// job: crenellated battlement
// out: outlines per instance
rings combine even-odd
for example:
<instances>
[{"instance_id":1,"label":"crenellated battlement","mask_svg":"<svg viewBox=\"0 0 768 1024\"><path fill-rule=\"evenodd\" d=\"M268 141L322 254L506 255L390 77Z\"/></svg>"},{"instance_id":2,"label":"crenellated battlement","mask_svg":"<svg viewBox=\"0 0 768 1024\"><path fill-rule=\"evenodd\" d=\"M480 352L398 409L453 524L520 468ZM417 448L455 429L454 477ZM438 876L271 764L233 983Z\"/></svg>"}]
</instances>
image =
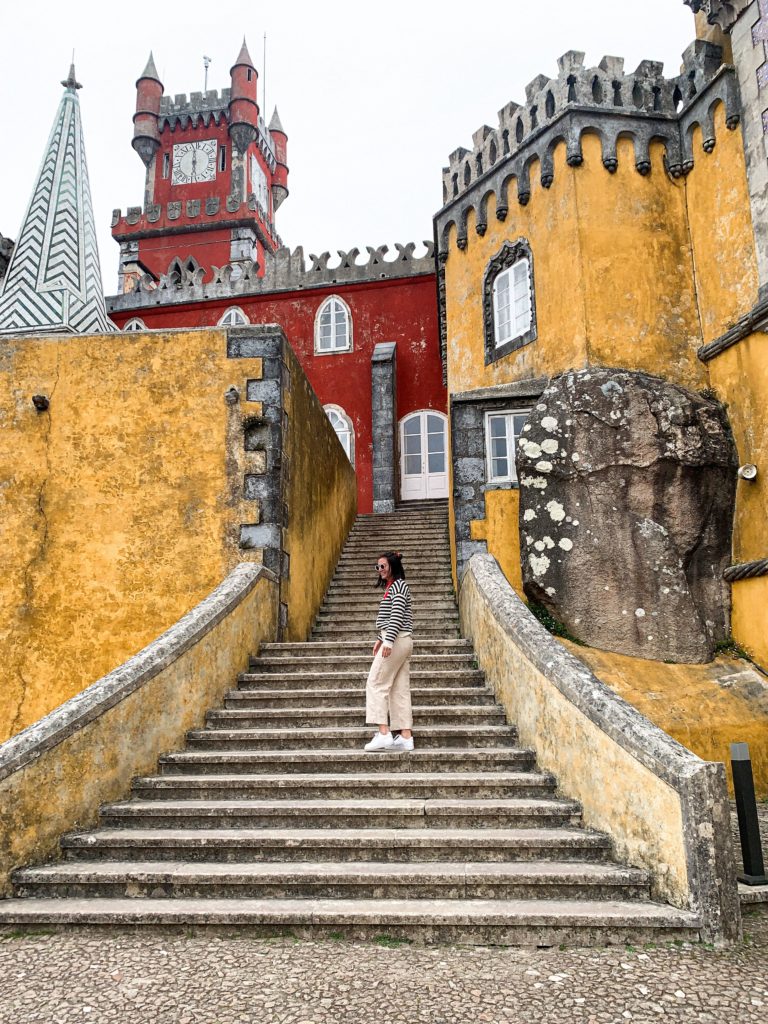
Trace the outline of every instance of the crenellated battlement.
<instances>
[{"instance_id":1,"label":"crenellated battlement","mask_svg":"<svg viewBox=\"0 0 768 1024\"><path fill-rule=\"evenodd\" d=\"M308 266L301 246L292 251L286 247L280 248L273 257L267 254L263 276L259 276L260 266L249 260L214 268L210 275L192 259L183 264L177 258L172 261L166 274L157 279L147 273L138 279L134 291L106 298L109 312L136 312L148 307L224 298L239 298L266 293L298 290L416 276L434 273L434 244L424 240L424 253L416 255L416 243L395 243L396 256L392 259L385 258L390 251L388 245L366 246L367 258L359 262L360 250L355 247L347 251L337 250L338 262L326 251L318 255L310 254Z\"/></svg>"},{"instance_id":2,"label":"crenellated battlement","mask_svg":"<svg viewBox=\"0 0 768 1024\"><path fill-rule=\"evenodd\" d=\"M163 96L160 101L160 112L158 126L160 134L167 129L173 131L201 125L206 127L212 124L228 123L229 119L229 106L231 99L231 89L225 88L221 90L209 90L205 92L192 92L188 95L183 93L171 96ZM257 128L257 141L260 149L266 158L271 170L274 171L277 161L275 145L270 131L263 117L259 114Z\"/></svg>"},{"instance_id":3,"label":"crenellated battlement","mask_svg":"<svg viewBox=\"0 0 768 1024\"><path fill-rule=\"evenodd\" d=\"M604 166L611 172L617 169L616 140L621 133L634 133L640 141L636 170L646 174L651 168L644 151L646 141L658 137L671 144L671 173L684 173L688 152L682 154L685 145L678 128L681 118L722 68L722 48L698 39L684 53L681 74L665 79L661 62L643 60L633 72L625 72L623 58L605 56L596 67L584 68L584 53L571 50L558 59L558 74L554 79L540 74L525 87L525 103L509 102L499 111L497 127L483 125L472 134L473 149L457 148L449 157L449 166L443 169L443 191L446 208L459 200L479 181L534 147L538 149L542 160L542 182L547 188L551 182L547 145L551 140L568 142L568 163L573 167L580 163L580 134L586 130L598 131L604 143ZM574 122L571 130L551 131L569 114ZM735 107L735 91L730 106ZM520 201L526 201L523 188Z\"/></svg>"},{"instance_id":4,"label":"crenellated battlement","mask_svg":"<svg viewBox=\"0 0 768 1024\"><path fill-rule=\"evenodd\" d=\"M147 207L128 207L124 216L121 209L113 209L111 225L113 236L118 240L147 237L191 224L199 227L210 217L212 228L226 226L230 223L225 214L230 214L232 225L256 217L268 232L271 238L280 241L273 222L252 192L243 204L236 195L228 195L222 205L221 197L210 197L203 199L176 200L163 204L154 204Z\"/></svg>"}]
</instances>

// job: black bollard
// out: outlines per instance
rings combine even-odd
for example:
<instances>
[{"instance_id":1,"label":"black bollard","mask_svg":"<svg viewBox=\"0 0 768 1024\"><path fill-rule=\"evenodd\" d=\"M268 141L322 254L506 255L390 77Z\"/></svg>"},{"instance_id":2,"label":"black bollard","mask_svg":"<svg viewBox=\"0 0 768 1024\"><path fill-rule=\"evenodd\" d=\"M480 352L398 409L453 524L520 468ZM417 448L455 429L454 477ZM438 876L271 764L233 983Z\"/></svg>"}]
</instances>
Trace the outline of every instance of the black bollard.
<instances>
[{"instance_id":1,"label":"black bollard","mask_svg":"<svg viewBox=\"0 0 768 1024\"><path fill-rule=\"evenodd\" d=\"M747 742L730 744L732 771L741 845L744 873L737 876L738 880L748 885L764 885L768 884L764 866L751 761Z\"/></svg>"}]
</instances>

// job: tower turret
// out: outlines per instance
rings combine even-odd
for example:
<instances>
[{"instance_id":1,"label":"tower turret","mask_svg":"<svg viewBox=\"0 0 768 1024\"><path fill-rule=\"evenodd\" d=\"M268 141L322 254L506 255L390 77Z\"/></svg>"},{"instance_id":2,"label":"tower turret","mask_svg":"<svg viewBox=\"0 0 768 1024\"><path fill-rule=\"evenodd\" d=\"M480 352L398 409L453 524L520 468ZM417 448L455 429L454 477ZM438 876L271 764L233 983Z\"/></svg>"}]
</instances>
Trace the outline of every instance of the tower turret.
<instances>
[{"instance_id":1,"label":"tower turret","mask_svg":"<svg viewBox=\"0 0 768 1024\"><path fill-rule=\"evenodd\" d=\"M258 75L247 48L245 37L238 58L230 70L231 78L231 91L229 107L229 133L239 153L244 154L249 144L257 138L259 110L257 99L257 85Z\"/></svg>"},{"instance_id":2,"label":"tower turret","mask_svg":"<svg viewBox=\"0 0 768 1024\"><path fill-rule=\"evenodd\" d=\"M287 159L287 137L280 120L276 106L269 125L269 131L274 144L276 161L276 168L273 176L271 189L273 202L273 210L277 210L289 193L287 185L288 172Z\"/></svg>"},{"instance_id":3,"label":"tower turret","mask_svg":"<svg viewBox=\"0 0 768 1024\"><path fill-rule=\"evenodd\" d=\"M136 83L137 95L136 112L133 119L134 125L134 136L132 145L144 163L148 167L160 145L159 120L161 99L165 90L159 78L154 62L152 53L150 53L146 68Z\"/></svg>"}]
</instances>

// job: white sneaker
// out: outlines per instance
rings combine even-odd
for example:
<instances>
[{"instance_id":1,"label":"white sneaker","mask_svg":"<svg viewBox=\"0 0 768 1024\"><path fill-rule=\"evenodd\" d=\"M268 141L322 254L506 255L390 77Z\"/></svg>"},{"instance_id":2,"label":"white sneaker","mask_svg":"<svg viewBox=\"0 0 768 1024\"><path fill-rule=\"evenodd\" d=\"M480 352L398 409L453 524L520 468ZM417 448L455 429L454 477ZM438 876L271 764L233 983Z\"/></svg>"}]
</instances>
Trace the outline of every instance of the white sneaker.
<instances>
[{"instance_id":1,"label":"white sneaker","mask_svg":"<svg viewBox=\"0 0 768 1024\"><path fill-rule=\"evenodd\" d=\"M365 745L364 750L370 752L385 750L391 750L393 747L393 738L391 732L384 734L378 732L370 742Z\"/></svg>"},{"instance_id":2,"label":"white sneaker","mask_svg":"<svg viewBox=\"0 0 768 1024\"><path fill-rule=\"evenodd\" d=\"M413 737L406 738L401 735L399 735L393 739L392 749L396 751L414 751L414 742Z\"/></svg>"}]
</instances>

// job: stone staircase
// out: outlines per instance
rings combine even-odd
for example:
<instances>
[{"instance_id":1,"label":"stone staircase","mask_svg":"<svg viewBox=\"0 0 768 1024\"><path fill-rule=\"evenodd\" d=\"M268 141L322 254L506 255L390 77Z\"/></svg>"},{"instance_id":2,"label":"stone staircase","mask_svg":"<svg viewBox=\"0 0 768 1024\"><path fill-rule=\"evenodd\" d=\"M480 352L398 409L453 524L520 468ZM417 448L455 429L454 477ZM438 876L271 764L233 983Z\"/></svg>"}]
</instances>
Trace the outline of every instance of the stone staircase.
<instances>
[{"instance_id":1,"label":"stone staircase","mask_svg":"<svg viewBox=\"0 0 768 1024\"><path fill-rule=\"evenodd\" d=\"M695 915L651 902L646 873L613 863L608 837L580 826L580 806L557 793L556 779L536 768L534 751L518 747L516 734L477 667L470 643L461 639L450 574L446 502L406 503L391 515L358 516L308 643L267 643L220 708L209 712L206 727L189 733L187 749L161 757L157 776L135 779L129 799L103 807L99 828L62 837L60 862L15 872L15 898L0 903L0 926L179 926L266 935L373 937L508 944L598 944L699 938ZM361 748L374 730L364 725L364 688L380 591L373 589L375 557L391 547L402 552L414 600L415 642L412 670L415 752L366 754Z\"/></svg>"}]
</instances>

